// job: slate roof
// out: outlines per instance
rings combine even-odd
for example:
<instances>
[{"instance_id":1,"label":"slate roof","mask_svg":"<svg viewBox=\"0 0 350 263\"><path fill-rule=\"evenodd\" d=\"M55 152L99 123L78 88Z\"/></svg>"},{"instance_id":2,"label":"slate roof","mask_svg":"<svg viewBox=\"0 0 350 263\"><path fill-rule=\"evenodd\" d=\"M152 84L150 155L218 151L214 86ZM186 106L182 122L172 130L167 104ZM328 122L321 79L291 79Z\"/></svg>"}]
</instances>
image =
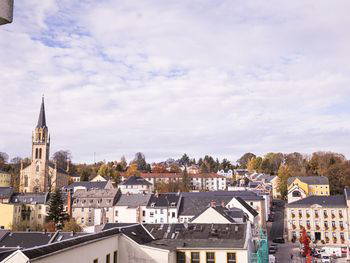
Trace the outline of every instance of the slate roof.
<instances>
[{"instance_id":1,"label":"slate roof","mask_svg":"<svg viewBox=\"0 0 350 263\"><path fill-rule=\"evenodd\" d=\"M41 108L40 107L40 112L37 125L36 128L43 128L47 127L46 124L45 108L44 103L44 97L42 97Z\"/></svg>"},{"instance_id":2,"label":"slate roof","mask_svg":"<svg viewBox=\"0 0 350 263\"><path fill-rule=\"evenodd\" d=\"M0 187L0 199L8 199L12 196L13 192L13 188L11 187Z\"/></svg>"},{"instance_id":3,"label":"slate roof","mask_svg":"<svg viewBox=\"0 0 350 263\"><path fill-rule=\"evenodd\" d=\"M177 193L162 193L158 194L152 194L148 202L147 207L166 207L170 206L173 202L175 206L176 207L181 200L181 195L180 195Z\"/></svg>"},{"instance_id":4,"label":"slate roof","mask_svg":"<svg viewBox=\"0 0 350 263\"><path fill-rule=\"evenodd\" d=\"M133 207L144 206L148 204L150 197L151 199L151 194L122 194L117 202L115 206L124 206Z\"/></svg>"},{"instance_id":5,"label":"slate roof","mask_svg":"<svg viewBox=\"0 0 350 263\"><path fill-rule=\"evenodd\" d=\"M237 201L251 213L254 217L258 215L258 212L249 205L240 197L235 197Z\"/></svg>"},{"instance_id":6,"label":"slate roof","mask_svg":"<svg viewBox=\"0 0 350 263\"><path fill-rule=\"evenodd\" d=\"M213 209L231 223L236 223L235 219L240 218L240 219L244 219L245 217L244 213L241 209L235 208L228 209L228 208L220 206L216 206L214 207L208 206L202 211L190 220L192 222L208 209L211 208Z\"/></svg>"},{"instance_id":7,"label":"slate roof","mask_svg":"<svg viewBox=\"0 0 350 263\"><path fill-rule=\"evenodd\" d=\"M239 248L243 248L246 240L246 224L190 224L144 224L145 228L157 239L145 245L172 250L179 248Z\"/></svg>"},{"instance_id":8,"label":"slate roof","mask_svg":"<svg viewBox=\"0 0 350 263\"><path fill-rule=\"evenodd\" d=\"M63 189L67 191L68 190L72 190L76 187L84 187L88 190L95 189L105 189L108 182L109 181L92 182L86 181L83 181L79 182L74 182L71 184L67 186L63 187Z\"/></svg>"},{"instance_id":9,"label":"slate roof","mask_svg":"<svg viewBox=\"0 0 350 263\"><path fill-rule=\"evenodd\" d=\"M139 176L131 176L124 181L125 182L120 183L120 185L147 185L149 186L153 184L151 183Z\"/></svg>"},{"instance_id":10,"label":"slate roof","mask_svg":"<svg viewBox=\"0 0 350 263\"><path fill-rule=\"evenodd\" d=\"M48 244L52 237L53 237L54 233L36 232L8 232L0 241L0 247L13 247L30 248L36 246L38 246Z\"/></svg>"},{"instance_id":11,"label":"slate roof","mask_svg":"<svg viewBox=\"0 0 350 263\"><path fill-rule=\"evenodd\" d=\"M239 201L244 203L242 204L254 215L258 213L245 202L250 201L258 201L264 198L251 191L211 191L209 192L197 192L181 193L182 199L179 211L179 216L193 216L199 213L213 201L220 205L223 201L226 205L230 201L235 197L240 197Z\"/></svg>"},{"instance_id":12,"label":"slate roof","mask_svg":"<svg viewBox=\"0 0 350 263\"><path fill-rule=\"evenodd\" d=\"M287 207L293 208L302 207L309 207L312 205L319 205L323 207L337 207L341 208L343 207L347 207L345 195L335 195L333 196L310 196L291 203L287 204Z\"/></svg>"},{"instance_id":13,"label":"slate roof","mask_svg":"<svg viewBox=\"0 0 350 263\"><path fill-rule=\"evenodd\" d=\"M45 193L15 193L11 196L10 203L19 203L30 204L34 203L39 204L47 204L47 203L49 199L49 194L44 192Z\"/></svg>"},{"instance_id":14,"label":"slate roof","mask_svg":"<svg viewBox=\"0 0 350 263\"><path fill-rule=\"evenodd\" d=\"M294 176L288 178L287 183L288 185L292 184L295 179L297 178L301 181L307 184L312 185L328 185L329 183L329 181L327 177L323 176L297 176L299 177Z\"/></svg>"}]
</instances>

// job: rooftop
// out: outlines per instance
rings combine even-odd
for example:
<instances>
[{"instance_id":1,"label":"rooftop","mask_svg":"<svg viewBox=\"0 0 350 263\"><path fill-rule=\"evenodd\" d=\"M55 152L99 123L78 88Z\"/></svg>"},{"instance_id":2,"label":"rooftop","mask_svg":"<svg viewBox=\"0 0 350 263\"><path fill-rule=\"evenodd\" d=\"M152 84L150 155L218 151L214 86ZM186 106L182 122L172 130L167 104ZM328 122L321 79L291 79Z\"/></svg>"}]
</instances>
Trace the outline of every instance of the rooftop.
<instances>
[{"instance_id":1,"label":"rooftop","mask_svg":"<svg viewBox=\"0 0 350 263\"><path fill-rule=\"evenodd\" d=\"M148 202L147 207L160 207L177 206L181 199L181 195L177 193L161 193L159 194L152 194Z\"/></svg>"},{"instance_id":2,"label":"rooftop","mask_svg":"<svg viewBox=\"0 0 350 263\"><path fill-rule=\"evenodd\" d=\"M46 204L49 200L49 194L44 192L45 193L14 193L11 198L10 201L10 203L15 203L34 204L32 203L41 204Z\"/></svg>"},{"instance_id":3,"label":"rooftop","mask_svg":"<svg viewBox=\"0 0 350 263\"><path fill-rule=\"evenodd\" d=\"M287 207L293 208L296 207L309 207L312 205L318 205L324 207L347 207L346 200L344 195L336 195L332 196L310 196L291 203L287 204Z\"/></svg>"},{"instance_id":4,"label":"rooftop","mask_svg":"<svg viewBox=\"0 0 350 263\"><path fill-rule=\"evenodd\" d=\"M329 183L329 181L327 177L323 176L297 176L299 177L294 176L288 178L287 183L288 185L292 184L295 179L298 179L303 182L310 185L328 185Z\"/></svg>"},{"instance_id":5,"label":"rooftop","mask_svg":"<svg viewBox=\"0 0 350 263\"><path fill-rule=\"evenodd\" d=\"M79 182L73 182L73 183L69 185L64 187L63 189L66 190L72 190L77 187L83 187L87 189L87 190L96 189L105 189L108 183L108 181L92 182L86 181L83 181Z\"/></svg>"},{"instance_id":6,"label":"rooftop","mask_svg":"<svg viewBox=\"0 0 350 263\"><path fill-rule=\"evenodd\" d=\"M120 185L149 185L147 186L152 185L151 183L147 181L143 178L139 176L131 176L127 178L124 182L120 183Z\"/></svg>"},{"instance_id":7,"label":"rooftop","mask_svg":"<svg viewBox=\"0 0 350 263\"><path fill-rule=\"evenodd\" d=\"M0 199L5 199L6 197L6 199L10 198L13 193L13 188L11 187L0 187Z\"/></svg>"},{"instance_id":8,"label":"rooftop","mask_svg":"<svg viewBox=\"0 0 350 263\"><path fill-rule=\"evenodd\" d=\"M121 195L116 204L116 206L123 206L134 207L143 206L147 205L151 196L151 194L121 194Z\"/></svg>"}]
</instances>

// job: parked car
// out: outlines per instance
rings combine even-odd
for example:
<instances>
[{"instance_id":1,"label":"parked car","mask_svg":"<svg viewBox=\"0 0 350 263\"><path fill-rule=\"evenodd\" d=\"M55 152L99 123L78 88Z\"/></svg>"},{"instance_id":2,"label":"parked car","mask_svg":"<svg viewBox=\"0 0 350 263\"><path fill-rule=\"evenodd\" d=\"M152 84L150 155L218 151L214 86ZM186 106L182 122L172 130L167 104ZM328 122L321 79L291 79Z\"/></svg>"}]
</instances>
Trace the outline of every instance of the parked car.
<instances>
[{"instance_id":1,"label":"parked car","mask_svg":"<svg viewBox=\"0 0 350 263\"><path fill-rule=\"evenodd\" d=\"M278 248L277 250L278 245L276 244L270 244L270 248L274 248L277 252Z\"/></svg>"},{"instance_id":2,"label":"parked car","mask_svg":"<svg viewBox=\"0 0 350 263\"><path fill-rule=\"evenodd\" d=\"M285 243L285 242L284 238L280 237L273 239L273 243Z\"/></svg>"},{"instance_id":3,"label":"parked car","mask_svg":"<svg viewBox=\"0 0 350 263\"><path fill-rule=\"evenodd\" d=\"M332 261L331 262L331 257L329 256L323 255L325 256L322 256L321 262L324 263L331 263Z\"/></svg>"},{"instance_id":4,"label":"parked car","mask_svg":"<svg viewBox=\"0 0 350 263\"><path fill-rule=\"evenodd\" d=\"M275 254L276 253L276 249L271 247L269 249L269 254Z\"/></svg>"}]
</instances>

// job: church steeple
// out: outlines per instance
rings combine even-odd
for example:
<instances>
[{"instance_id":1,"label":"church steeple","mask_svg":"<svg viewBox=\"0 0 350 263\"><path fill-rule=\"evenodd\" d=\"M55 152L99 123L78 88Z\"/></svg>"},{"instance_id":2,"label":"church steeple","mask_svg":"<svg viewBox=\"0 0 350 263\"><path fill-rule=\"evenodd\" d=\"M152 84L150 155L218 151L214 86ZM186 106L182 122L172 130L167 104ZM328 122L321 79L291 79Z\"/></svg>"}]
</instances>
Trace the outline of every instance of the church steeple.
<instances>
[{"instance_id":1,"label":"church steeple","mask_svg":"<svg viewBox=\"0 0 350 263\"><path fill-rule=\"evenodd\" d=\"M40 112L37 125L36 128L45 128L46 126L45 108L44 103L44 97L42 97L41 108L40 107Z\"/></svg>"}]
</instances>

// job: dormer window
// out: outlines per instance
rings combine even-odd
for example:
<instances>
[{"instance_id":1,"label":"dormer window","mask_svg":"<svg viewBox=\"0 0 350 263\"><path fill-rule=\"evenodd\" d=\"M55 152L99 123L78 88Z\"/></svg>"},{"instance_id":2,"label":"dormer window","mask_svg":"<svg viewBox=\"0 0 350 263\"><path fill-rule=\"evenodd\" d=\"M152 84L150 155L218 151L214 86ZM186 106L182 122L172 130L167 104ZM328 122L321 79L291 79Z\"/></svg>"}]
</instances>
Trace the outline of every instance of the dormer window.
<instances>
[{"instance_id":1,"label":"dormer window","mask_svg":"<svg viewBox=\"0 0 350 263\"><path fill-rule=\"evenodd\" d=\"M174 203L173 201L170 205L171 207L175 207L176 205L175 201Z\"/></svg>"}]
</instances>

